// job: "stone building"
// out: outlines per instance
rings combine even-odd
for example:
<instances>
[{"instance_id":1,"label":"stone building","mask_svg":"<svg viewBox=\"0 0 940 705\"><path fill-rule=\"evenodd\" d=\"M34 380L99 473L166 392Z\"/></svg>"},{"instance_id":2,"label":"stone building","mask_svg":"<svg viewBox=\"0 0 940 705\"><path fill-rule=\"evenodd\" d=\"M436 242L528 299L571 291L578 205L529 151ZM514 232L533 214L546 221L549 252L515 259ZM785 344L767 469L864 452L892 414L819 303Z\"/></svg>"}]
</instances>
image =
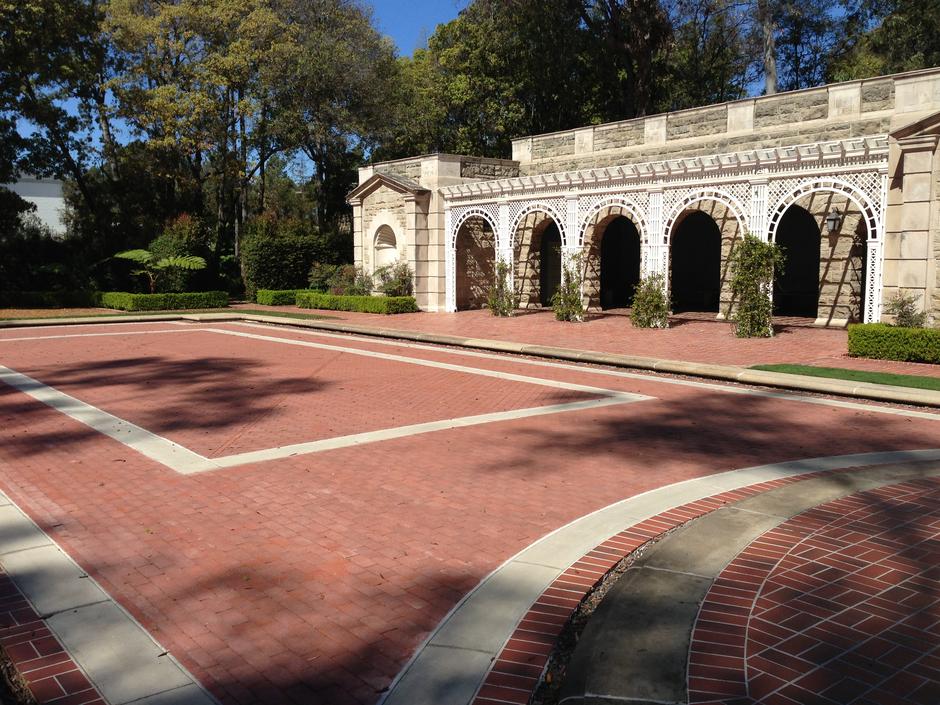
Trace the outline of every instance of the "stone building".
<instances>
[{"instance_id":1,"label":"stone building","mask_svg":"<svg viewBox=\"0 0 940 705\"><path fill-rule=\"evenodd\" d=\"M355 262L370 271L401 258L414 268L418 305L428 311L452 311L483 306L498 259L511 264L510 276L524 308L545 306L560 282L563 257L585 252L584 299L593 310L628 306L641 273L664 273L675 310L711 311L721 318L729 312L728 254L745 231L785 246L786 266L773 287L777 313L814 318L818 325L844 325L848 320L881 321L883 303L900 291L915 296L936 326L940 321L940 69L930 69L739 101L513 140L512 160L437 154L374 164L360 170L359 185L348 196L354 209Z\"/></svg>"}]
</instances>

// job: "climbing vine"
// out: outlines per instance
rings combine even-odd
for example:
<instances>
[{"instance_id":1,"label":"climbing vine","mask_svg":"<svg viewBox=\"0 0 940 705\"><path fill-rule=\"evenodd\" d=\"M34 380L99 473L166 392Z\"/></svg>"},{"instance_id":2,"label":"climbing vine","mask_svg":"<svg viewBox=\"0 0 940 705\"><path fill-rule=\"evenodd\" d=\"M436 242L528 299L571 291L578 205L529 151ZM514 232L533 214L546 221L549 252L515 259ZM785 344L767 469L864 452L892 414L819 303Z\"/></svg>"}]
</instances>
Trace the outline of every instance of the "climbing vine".
<instances>
[{"instance_id":1,"label":"climbing vine","mask_svg":"<svg viewBox=\"0 0 940 705\"><path fill-rule=\"evenodd\" d=\"M771 295L774 273L782 271L784 264L783 250L775 243L765 242L750 234L745 234L744 238L734 246L730 257L731 279L730 286L733 298L734 307L731 317L738 338L769 337L773 336Z\"/></svg>"}]
</instances>

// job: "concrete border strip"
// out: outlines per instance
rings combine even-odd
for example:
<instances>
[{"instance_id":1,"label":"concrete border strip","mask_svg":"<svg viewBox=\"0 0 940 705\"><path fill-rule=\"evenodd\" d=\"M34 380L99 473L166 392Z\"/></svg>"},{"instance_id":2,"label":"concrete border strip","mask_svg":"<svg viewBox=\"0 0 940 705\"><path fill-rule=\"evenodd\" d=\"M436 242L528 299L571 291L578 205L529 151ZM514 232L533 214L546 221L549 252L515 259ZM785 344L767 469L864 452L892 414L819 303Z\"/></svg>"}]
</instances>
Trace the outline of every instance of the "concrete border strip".
<instances>
[{"instance_id":1,"label":"concrete border strip","mask_svg":"<svg viewBox=\"0 0 940 705\"><path fill-rule=\"evenodd\" d=\"M149 334L188 332L213 333L332 351L489 377L498 379L596 395L601 398L460 417L377 430L212 458L208 458L170 440L86 403L26 375L0 365L0 380L52 408L106 436L181 474L190 474L383 441L426 433L523 418L575 411L647 400L648 396L590 386L391 354L340 346L210 328L192 328L187 330L145 331ZM112 333L87 333L69 337L95 337Z\"/></svg>"},{"instance_id":2,"label":"concrete border strip","mask_svg":"<svg viewBox=\"0 0 940 705\"><path fill-rule=\"evenodd\" d=\"M374 344L423 350L482 359L499 360L511 359L514 364L553 368L660 384L684 386L721 392L842 408L894 415L900 415L940 421L940 414L887 407L879 407L864 403L807 396L789 392L776 392L754 389L747 386L738 386L667 377L652 377L648 374L595 367L577 367L571 363L556 362L543 358L511 357L501 354L450 347L442 348L438 345L433 345L370 337L365 338L352 334L341 334L313 330L299 329L295 333L345 340L351 339ZM268 330L268 324L240 321L234 325Z\"/></svg>"},{"instance_id":3,"label":"concrete border strip","mask_svg":"<svg viewBox=\"0 0 940 705\"><path fill-rule=\"evenodd\" d=\"M323 330L382 338L388 338L523 355L638 369L740 383L914 405L940 407L940 392L902 387L763 371L731 366L591 351L506 341L473 338L311 319L291 318L255 314L221 313L171 314L155 316L102 317L93 323L86 318L24 319L0 321L0 329L25 327L141 323L167 321L222 322L259 322L282 326Z\"/></svg>"},{"instance_id":4,"label":"concrete border strip","mask_svg":"<svg viewBox=\"0 0 940 705\"><path fill-rule=\"evenodd\" d=\"M7 496L0 492L0 560L6 572L76 663L110 705L127 705L151 700L189 705L220 705L218 701L131 615L120 605ZM185 699L177 699L175 693L183 694Z\"/></svg>"},{"instance_id":5,"label":"concrete border strip","mask_svg":"<svg viewBox=\"0 0 940 705\"><path fill-rule=\"evenodd\" d=\"M940 449L878 452L804 459L744 468L668 485L619 501L581 517L545 535L506 561L484 578L452 608L420 646L396 677L379 705L466 705L471 703L491 664L531 605L558 576L590 550L625 528L680 505L734 489L774 479L823 471L911 462L940 460ZM452 655L456 650L462 655L458 659Z\"/></svg>"}]
</instances>

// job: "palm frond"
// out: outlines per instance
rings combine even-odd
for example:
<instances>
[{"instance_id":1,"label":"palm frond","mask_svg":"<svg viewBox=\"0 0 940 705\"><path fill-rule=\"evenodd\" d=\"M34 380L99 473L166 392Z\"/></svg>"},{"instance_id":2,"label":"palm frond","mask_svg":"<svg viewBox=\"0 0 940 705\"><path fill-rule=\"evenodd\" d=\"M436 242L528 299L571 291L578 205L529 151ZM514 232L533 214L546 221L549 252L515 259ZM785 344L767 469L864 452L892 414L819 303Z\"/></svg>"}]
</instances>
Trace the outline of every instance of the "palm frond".
<instances>
[{"instance_id":1,"label":"palm frond","mask_svg":"<svg viewBox=\"0 0 940 705\"><path fill-rule=\"evenodd\" d=\"M200 270L206 268L206 262L204 258L198 256L186 255L181 255L162 258L153 265L155 269L162 269L175 268L189 270Z\"/></svg>"},{"instance_id":2,"label":"palm frond","mask_svg":"<svg viewBox=\"0 0 940 705\"><path fill-rule=\"evenodd\" d=\"M114 255L115 258L127 259L144 265L150 264L153 259L153 254L147 250L139 249L134 249L121 252Z\"/></svg>"}]
</instances>

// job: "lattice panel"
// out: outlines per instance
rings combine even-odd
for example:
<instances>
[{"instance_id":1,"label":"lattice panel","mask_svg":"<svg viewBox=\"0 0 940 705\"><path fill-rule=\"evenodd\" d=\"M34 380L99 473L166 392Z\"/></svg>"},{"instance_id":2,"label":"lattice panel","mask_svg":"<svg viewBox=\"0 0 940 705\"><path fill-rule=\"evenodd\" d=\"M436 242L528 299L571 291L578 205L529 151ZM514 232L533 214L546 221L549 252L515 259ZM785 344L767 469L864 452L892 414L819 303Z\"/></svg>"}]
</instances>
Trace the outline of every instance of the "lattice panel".
<instances>
[{"instance_id":1,"label":"lattice panel","mask_svg":"<svg viewBox=\"0 0 940 705\"><path fill-rule=\"evenodd\" d=\"M561 197L550 198L530 201L516 201L509 204L510 209L509 228L513 238L524 218L528 215L535 212L543 212L549 215L555 222L558 227L563 241L565 241L567 220L566 216L567 210L566 198Z\"/></svg>"},{"instance_id":2,"label":"lattice panel","mask_svg":"<svg viewBox=\"0 0 940 705\"><path fill-rule=\"evenodd\" d=\"M821 177L806 179L790 178L771 181L769 190L770 216L768 222L768 232L772 240L780 220L787 209L802 197L815 193L835 193L845 196L854 202L861 210L866 220L869 239L880 239L884 236L881 232L885 205L884 177L879 171L867 171L832 177Z\"/></svg>"},{"instance_id":3,"label":"lattice panel","mask_svg":"<svg viewBox=\"0 0 940 705\"><path fill-rule=\"evenodd\" d=\"M454 243L462 225L469 219L473 217L479 217L486 221L488 225L493 229L494 234L498 233L498 206L495 202L490 204L463 206L455 206L451 208L451 228L452 232L448 233L448 242Z\"/></svg>"},{"instance_id":4,"label":"lattice panel","mask_svg":"<svg viewBox=\"0 0 940 705\"><path fill-rule=\"evenodd\" d=\"M599 194L578 197L578 231L577 235L579 245L583 245L585 233L590 223L598 212L608 207L620 207L628 213L637 226L642 240L646 241L649 237L648 227L649 217L649 192L632 192L628 194Z\"/></svg>"},{"instance_id":5,"label":"lattice panel","mask_svg":"<svg viewBox=\"0 0 940 705\"><path fill-rule=\"evenodd\" d=\"M676 220L687 207L691 207L697 202L709 200L723 204L731 210L746 231L749 227L750 199L750 184L746 182L725 185L721 188L699 187L689 187L678 189L668 189L663 192L663 231L667 238L671 234L672 228Z\"/></svg>"}]
</instances>

